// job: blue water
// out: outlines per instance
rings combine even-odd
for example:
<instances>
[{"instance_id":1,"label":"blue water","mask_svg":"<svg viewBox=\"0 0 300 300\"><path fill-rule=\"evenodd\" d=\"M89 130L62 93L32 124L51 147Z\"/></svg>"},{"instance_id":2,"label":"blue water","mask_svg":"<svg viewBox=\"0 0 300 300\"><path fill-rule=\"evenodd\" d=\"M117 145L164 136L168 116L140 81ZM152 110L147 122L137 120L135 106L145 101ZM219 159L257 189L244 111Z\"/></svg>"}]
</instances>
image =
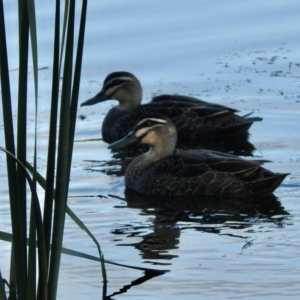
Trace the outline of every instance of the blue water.
<instances>
[{"instance_id":1,"label":"blue water","mask_svg":"<svg viewBox=\"0 0 300 300\"><path fill-rule=\"evenodd\" d=\"M95 106L78 108L78 114L86 119L78 118L68 204L98 239L106 259L124 264L171 271L137 285L129 286L127 292L116 295L112 299L245 299L298 299L300 292L299 274L300 224L300 168L299 139L300 95L299 88L300 66L299 46L300 4L296 0L264 2L258 1L156 1L89 1L80 96L80 103L99 92L106 74L123 69L132 72L140 79L144 89L144 103L156 93L174 93L190 95L237 108L244 114L254 111L255 116L263 117L263 121L252 126L250 140L256 148L253 156L272 161L265 166L275 172L291 173L277 190L272 212L262 214L264 208L257 212L237 203L204 205L166 203L162 204L125 201L122 160L114 157L101 140L101 123L106 113L116 102L110 101ZM42 174L45 170L46 148L49 114L53 24L53 3L37 4L39 36L39 66L44 69L39 72L39 168ZM58 299L99 299L102 292L102 281L99 263L62 254ZM96 247L84 232L67 217L65 228L64 247L97 256ZM10 64L13 96L17 96L17 59L15 10L10 2L6 1L7 30L11 33L9 42ZM144 275L141 271L107 265L108 279L108 296L118 291ZM0 169L1 201L1 230L10 232L10 219L4 168ZM8 251L10 244L1 241L0 263L2 276L9 279ZM33 129L33 102L29 108L28 127ZM0 153L0 164L4 167L4 155ZM32 150L32 139L28 147Z\"/></svg>"}]
</instances>

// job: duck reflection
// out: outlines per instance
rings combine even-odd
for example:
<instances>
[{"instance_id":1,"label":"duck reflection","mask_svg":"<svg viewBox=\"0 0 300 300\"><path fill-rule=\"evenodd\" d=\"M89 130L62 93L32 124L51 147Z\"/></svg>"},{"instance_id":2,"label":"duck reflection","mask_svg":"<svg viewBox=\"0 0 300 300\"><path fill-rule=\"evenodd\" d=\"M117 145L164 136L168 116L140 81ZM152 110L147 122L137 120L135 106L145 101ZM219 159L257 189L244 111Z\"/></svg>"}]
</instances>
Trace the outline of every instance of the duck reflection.
<instances>
[{"instance_id":1,"label":"duck reflection","mask_svg":"<svg viewBox=\"0 0 300 300\"><path fill-rule=\"evenodd\" d=\"M284 209L276 197L272 194L259 198L231 199L204 197L199 198L189 197L166 198L148 197L126 189L125 194L128 207L141 209L141 214L148 215L152 225L145 224L144 226L134 227L129 226L113 231L117 234L129 234L129 236L142 236L142 242L131 244L117 244L120 246L132 246L139 250L144 259L172 259L178 256L170 254L170 250L178 248L180 235L181 231L188 228L204 232L214 233L218 234L229 228L234 229L244 229L260 222L280 223L288 214ZM245 238L237 231L236 237ZM151 232L147 234L143 234L150 230ZM161 264L157 262L154 264Z\"/></svg>"}]
</instances>

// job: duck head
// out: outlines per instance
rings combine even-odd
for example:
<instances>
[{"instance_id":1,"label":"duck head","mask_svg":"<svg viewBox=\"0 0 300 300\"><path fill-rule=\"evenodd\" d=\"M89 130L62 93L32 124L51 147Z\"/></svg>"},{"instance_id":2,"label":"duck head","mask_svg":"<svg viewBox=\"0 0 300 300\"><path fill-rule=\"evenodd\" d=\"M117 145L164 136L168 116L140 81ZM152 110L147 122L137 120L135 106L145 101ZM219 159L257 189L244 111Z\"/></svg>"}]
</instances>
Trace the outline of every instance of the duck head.
<instances>
[{"instance_id":1,"label":"duck head","mask_svg":"<svg viewBox=\"0 0 300 300\"><path fill-rule=\"evenodd\" d=\"M145 144L150 146L150 151L158 158L164 157L173 153L177 140L177 135L176 128L172 121L168 118L160 114L147 114L138 121L133 130L126 136L122 139L111 144L108 148L111 149L117 149L122 148L135 143L140 143Z\"/></svg>"},{"instance_id":2,"label":"duck head","mask_svg":"<svg viewBox=\"0 0 300 300\"><path fill-rule=\"evenodd\" d=\"M91 105L111 99L119 101L119 105L118 108L122 110L127 110L129 111L134 109L140 105L142 98L142 88L140 83L138 79L132 74L124 71L114 72L108 75L104 80L102 89L97 95L90 99L82 103L81 102L81 106L86 106Z\"/></svg>"}]
</instances>

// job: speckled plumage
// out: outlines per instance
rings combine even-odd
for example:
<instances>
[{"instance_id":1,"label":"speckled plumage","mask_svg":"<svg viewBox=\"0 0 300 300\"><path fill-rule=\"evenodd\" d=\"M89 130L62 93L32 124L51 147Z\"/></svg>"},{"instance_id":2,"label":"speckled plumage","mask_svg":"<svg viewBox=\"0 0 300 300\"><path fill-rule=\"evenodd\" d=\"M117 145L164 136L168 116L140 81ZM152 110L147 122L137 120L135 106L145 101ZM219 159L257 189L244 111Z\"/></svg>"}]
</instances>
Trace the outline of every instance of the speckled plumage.
<instances>
[{"instance_id":1,"label":"speckled plumage","mask_svg":"<svg viewBox=\"0 0 300 300\"><path fill-rule=\"evenodd\" d=\"M247 138L249 129L253 122L263 120L258 117L238 116L235 109L220 105L206 102L192 97L177 95L161 95L153 98L151 102L146 104L141 105L142 95L142 88L138 79L132 74L128 72L115 72L108 75L104 81L102 90L94 97L82 103L81 106L90 105L110 99L114 99L119 101L119 105L111 109L107 114L102 125L102 135L105 142L111 143L122 138L126 134L133 129L136 122L142 117L150 113L160 113L170 118L177 128L179 142L188 141L197 141L203 139L223 138L236 136L238 137Z\"/></svg>"},{"instance_id":2,"label":"speckled plumage","mask_svg":"<svg viewBox=\"0 0 300 300\"><path fill-rule=\"evenodd\" d=\"M200 195L230 197L236 198L247 197L272 193L277 188L288 174L276 174L260 166L267 161L261 160L246 160L236 156L215 151L209 150L202 150L174 151L176 140L176 129L173 123L165 116L152 114L146 116L137 123L133 131L121 140L116 142L108 147L113 148L122 147L137 141L150 145L150 150L136 158L128 167L125 174L125 178L126 188L146 195L167 196L177 195L194 196Z\"/></svg>"}]
</instances>

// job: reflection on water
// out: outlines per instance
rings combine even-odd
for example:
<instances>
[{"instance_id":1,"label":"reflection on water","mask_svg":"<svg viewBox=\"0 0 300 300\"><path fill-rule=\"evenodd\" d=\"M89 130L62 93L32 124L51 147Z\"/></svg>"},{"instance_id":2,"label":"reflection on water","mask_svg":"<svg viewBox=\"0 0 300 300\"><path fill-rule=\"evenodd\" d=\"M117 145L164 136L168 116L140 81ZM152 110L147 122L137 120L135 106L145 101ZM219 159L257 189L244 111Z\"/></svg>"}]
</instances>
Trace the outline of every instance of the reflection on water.
<instances>
[{"instance_id":1,"label":"reflection on water","mask_svg":"<svg viewBox=\"0 0 300 300\"><path fill-rule=\"evenodd\" d=\"M133 281L129 284L123 286L118 292L114 292L111 294L106 296L105 299L112 299L112 297L117 295L120 294L126 293L128 290L134 286L139 285L155 277L162 275L163 273L148 272L146 271L143 276Z\"/></svg>"},{"instance_id":2,"label":"reflection on water","mask_svg":"<svg viewBox=\"0 0 300 300\"><path fill-rule=\"evenodd\" d=\"M262 198L244 199L230 199L207 197L180 197L162 198L145 196L132 191L126 190L125 193L127 206L131 208L140 208L142 214L151 216L151 225L129 225L119 228L114 229L112 232L117 235L123 234L129 237L138 236L142 236L142 240L138 243L130 244L118 244L118 246L132 246L139 250L144 259L171 259L177 257L177 255L171 255L168 250L176 249L179 242L180 233L186 229L193 229L198 231L219 234L226 228L234 229L238 230L234 237L246 238L238 232L241 229L249 228L255 224L271 222L281 224L281 222L288 214L274 195L269 195Z\"/></svg>"}]
</instances>

